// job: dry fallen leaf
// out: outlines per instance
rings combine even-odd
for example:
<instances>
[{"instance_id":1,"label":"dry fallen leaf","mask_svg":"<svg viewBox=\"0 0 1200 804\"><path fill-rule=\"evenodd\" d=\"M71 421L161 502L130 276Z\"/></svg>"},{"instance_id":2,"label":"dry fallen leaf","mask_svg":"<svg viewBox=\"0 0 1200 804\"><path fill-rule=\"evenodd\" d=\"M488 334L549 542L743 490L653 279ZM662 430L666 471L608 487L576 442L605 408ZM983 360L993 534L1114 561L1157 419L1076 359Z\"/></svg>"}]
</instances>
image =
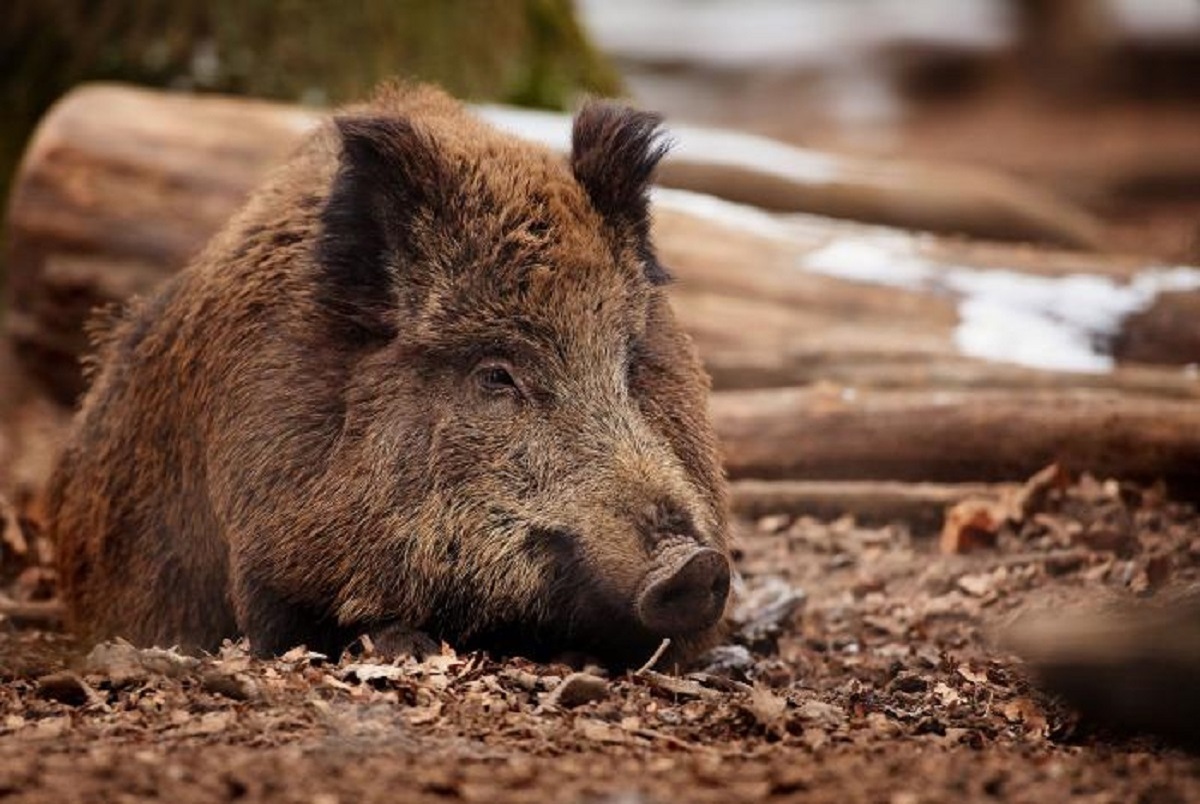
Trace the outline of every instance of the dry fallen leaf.
<instances>
[{"instance_id":1,"label":"dry fallen leaf","mask_svg":"<svg viewBox=\"0 0 1200 804\"><path fill-rule=\"evenodd\" d=\"M835 728L843 724L846 719L845 710L838 706L815 700L808 700L798 704L796 708L797 716L802 720L830 728Z\"/></svg>"},{"instance_id":2,"label":"dry fallen leaf","mask_svg":"<svg viewBox=\"0 0 1200 804\"><path fill-rule=\"evenodd\" d=\"M435 721L442 716L443 706L442 702L435 701L430 704L425 706L413 707L405 711L405 717L409 724L414 725L421 725L430 723Z\"/></svg>"},{"instance_id":3,"label":"dry fallen leaf","mask_svg":"<svg viewBox=\"0 0 1200 804\"><path fill-rule=\"evenodd\" d=\"M123 687L141 683L153 675L176 678L189 674L199 666L199 659L183 655L172 649L167 650L155 648L140 649L123 640L118 640L97 644L88 655L84 663L85 672L90 675L105 676L113 687Z\"/></svg>"},{"instance_id":4,"label":"dry fallen leaf","mask_svg":"<svg viewBox=\"0 0 1200 804\"><path fill-rule=\"evenodd\" d=\"M966 664L961 664L956 668L956 672L963 678L971 683L980 684L986 684L988 680L986 671L982 670L975 670Z\"/></svg>"},{"instance_id":5,"label":"dry fallen leaf","mask_svg":"<svg viewBox=\"0 0 1200 804\"><path fill-rule=\"evenodd\" d=\"M193 719L184 726L183 733L189 735L209 735L218 734L226 730L233 725L236 719L236 715L233 711L223 710L203 714L197 719Z\"/></svg>"},{"instance_id":6,"label":"dry fallen leaf","mask_svg":"<svg viewBox=\"0 0 1200 804\"><path fill-rule=\"evenodd\" d=\"M363 683L370 683L376 681L390 681L403 678L409 675L408 671L404 668L389 664L357 663L346 666L340 671L339 675L342 680Z\"/></svg>"},{"instance_id":7,"label":"dry fallen leaf","mask_svg":"<svg viewBox=\"0 0 1200 804\"><path fill-rule=\"evenodd\" d=\"M1018 698L1005 704L1001 708L1001 712L1009 722L1023 724L1028 733L1045 736L1048 731L1048 725L1046 717L1036 703L1027 698Z\"/></svg>"},{"instance_id":8,"label":"dry fallen leaf","mask_svg":"<svg viewBox=\"0 0 1200 804\"><path fill-rule=\"evenodd\" d=\"M956 690L943 682L938 682L934 687L933 692L942 706L950 707L962 702L963 698Z\"/></svg>"},{"instance_id":9,"label":"dry fallen leaf","mask_svg":"<svg viewBox=\"0 0 1200 804\"><path fill-rule=\"evenodd\" d=\"M994 547L1001 527L1008 515L1007 507L993 500L966 499L956 504L947 512L941 533L940 542L941 551L946 554L956 554Z\"/></svg>"},{"instance_id":10,"label":"dry fallen leaf","mask_svg":"<svg viewBox=\"0 0 1200 804\"><path fill-rule=\"evenodd\" d=\"M590 741L606 743L624 743L630 740L629 734L619 726L593 718L581 718L575 722L574 728L583 738Z\"/></svg>"},{"instance_id":11,"label":"dry fallen leaf","mask_svg":"<svg viewBox=\"0 0 1200 804\"><path fill-rule=\"evenodd\" d=\"M783 720L787 707L787 700L765 687L755 686L749 694L746 709L752 714L758 724L768 731L778 733L783 729Z\"/></svg>"}]
</instances>

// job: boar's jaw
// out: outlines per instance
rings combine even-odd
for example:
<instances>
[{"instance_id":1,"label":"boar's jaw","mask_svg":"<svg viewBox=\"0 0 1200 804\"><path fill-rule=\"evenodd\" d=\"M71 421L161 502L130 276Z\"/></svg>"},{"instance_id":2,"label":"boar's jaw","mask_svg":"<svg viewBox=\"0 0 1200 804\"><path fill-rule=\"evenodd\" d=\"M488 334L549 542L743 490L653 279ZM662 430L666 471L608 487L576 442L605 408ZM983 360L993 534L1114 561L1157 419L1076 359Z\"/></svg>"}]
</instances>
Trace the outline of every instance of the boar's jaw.
<instances>
[{"instance_id":1,"label":"boar's jaw","mask_svg":"<svg viewBox=\"0 0 1200 804\"><path fill-rule=\"evenodd\" d=\"M670 662L685 661L717 640L730 584L729 563L725 555L691 536L672 535L662 538L651 555L640 581L631 590L614 583L585 556L581 535L568 530L532 527L526 535L526 548L537 561L553 569L540 617L527 618L517 614L512 620L495 622L468 636L465 646L549 661L568 653L592 657L614 668L638 666L648 658L664 637L670 637L677 646L663 661L664 668Z\"/></svg>"}]
</instances>

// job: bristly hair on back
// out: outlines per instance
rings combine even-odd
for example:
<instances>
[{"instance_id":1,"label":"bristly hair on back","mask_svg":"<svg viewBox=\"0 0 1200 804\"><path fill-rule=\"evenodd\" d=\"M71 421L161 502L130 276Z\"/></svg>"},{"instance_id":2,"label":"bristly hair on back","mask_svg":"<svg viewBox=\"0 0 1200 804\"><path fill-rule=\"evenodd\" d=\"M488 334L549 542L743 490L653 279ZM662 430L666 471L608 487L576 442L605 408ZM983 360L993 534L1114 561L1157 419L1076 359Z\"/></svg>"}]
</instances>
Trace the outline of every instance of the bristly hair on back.
<instances>
[{"instance_id":1,"label":"bristly hair on back","mask_svg":"<svg viewBox=\"0 0 1200 804\"><path fill-rule=\"evenodd\" d=\"M573 121L571 167L576 179L585 190L597 211L608 221L634 238L648 280L655 285L668 284L670 276L657 260L650 237L649 203L648 192L655 170L670 149L671 143L662 128L662 119L659 115L604 101L591 101L583 106Z\"/></svg>"}]
</instances>

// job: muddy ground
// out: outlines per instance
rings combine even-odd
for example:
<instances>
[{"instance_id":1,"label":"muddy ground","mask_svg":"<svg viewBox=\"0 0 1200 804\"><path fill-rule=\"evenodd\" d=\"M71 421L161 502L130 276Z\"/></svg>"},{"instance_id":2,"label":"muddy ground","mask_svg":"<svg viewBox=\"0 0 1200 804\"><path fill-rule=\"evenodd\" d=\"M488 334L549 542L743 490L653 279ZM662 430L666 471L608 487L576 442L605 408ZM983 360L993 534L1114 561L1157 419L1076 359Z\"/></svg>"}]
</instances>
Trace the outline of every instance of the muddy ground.
<instances>
[{"instance_id":1,"label":"muddy ground","mask_svg":"<svg viewBox=\"0 0 1200 804\"><path fill-rule=\"evenodd\" d=\"M1200 584L1200 522L1193 507L1164 500L1160 491L1083 478L1068 489L1051 488L967 554L943 554L936 535L895 524L877 528L776 516L738 523L737 566L745 579L731 640L691 674L671 677L651 669L612 676L602 670L453 653L387 664L371 656L368 645L336 662L298 649L276 661L251 660L241 644L198 660L163 651L137 651L120 643L85 652L61 634L13 627L0 628L0 797L24 801L102 801L159 796L179 802L234 799L323 802L372 800L601 801L870 800L896 802L984 800L1200 801L1200 760L1153 738L1115 734L1079 718L1061 702L1038 691L1002 640L1017 612L1057 610L1072 600L1114 601L1171 594ZM10 596L42 599L54 591L44 572L32 565L8 581ZM36 565L37 538L27 536L29 564Z\"/></svg>"}]
</instances>

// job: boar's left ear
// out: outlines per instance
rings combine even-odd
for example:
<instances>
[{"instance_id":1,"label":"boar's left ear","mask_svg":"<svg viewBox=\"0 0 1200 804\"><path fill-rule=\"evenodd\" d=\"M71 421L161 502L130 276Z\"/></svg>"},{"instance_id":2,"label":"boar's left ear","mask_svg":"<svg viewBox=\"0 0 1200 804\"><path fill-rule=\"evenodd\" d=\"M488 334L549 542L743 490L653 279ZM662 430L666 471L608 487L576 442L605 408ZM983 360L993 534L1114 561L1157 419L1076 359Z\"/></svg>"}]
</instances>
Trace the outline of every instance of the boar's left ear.
<instances>
[{"instance_id":1,"label":"boar's left ear","mask_svg":"<svg viewBox=\"0 0 1200 804\"><path fill-rule=\"evenodd\" d=\"M338 166L321 219L322 229L316 254L325 285L325 301L336 317L367 335L390 336L399 283L419 281L419 277L397 275L419 261L414 231L421 221L436 218L447 205L446 194L451 186L446 166L429 136L404 118L344 116L334 120L342 144Z\"/></svg>"},{"instance_id":2,"label":"boar's left ear","mask_svg":"<svg viewBox=\"0 0 1200 804\"><path fill-rule=\"evenodd\" d=\"M657 260L650 240L648 206L648 190L655 169L670 147L661 128L661 116L605 102L589 102L575 117L572 136L571 166L577 181L583 186L596 210L611 224L635 240L647 277L653 284L660 285L669 281L669 275Z\"/></svg>"}]
</instances>

